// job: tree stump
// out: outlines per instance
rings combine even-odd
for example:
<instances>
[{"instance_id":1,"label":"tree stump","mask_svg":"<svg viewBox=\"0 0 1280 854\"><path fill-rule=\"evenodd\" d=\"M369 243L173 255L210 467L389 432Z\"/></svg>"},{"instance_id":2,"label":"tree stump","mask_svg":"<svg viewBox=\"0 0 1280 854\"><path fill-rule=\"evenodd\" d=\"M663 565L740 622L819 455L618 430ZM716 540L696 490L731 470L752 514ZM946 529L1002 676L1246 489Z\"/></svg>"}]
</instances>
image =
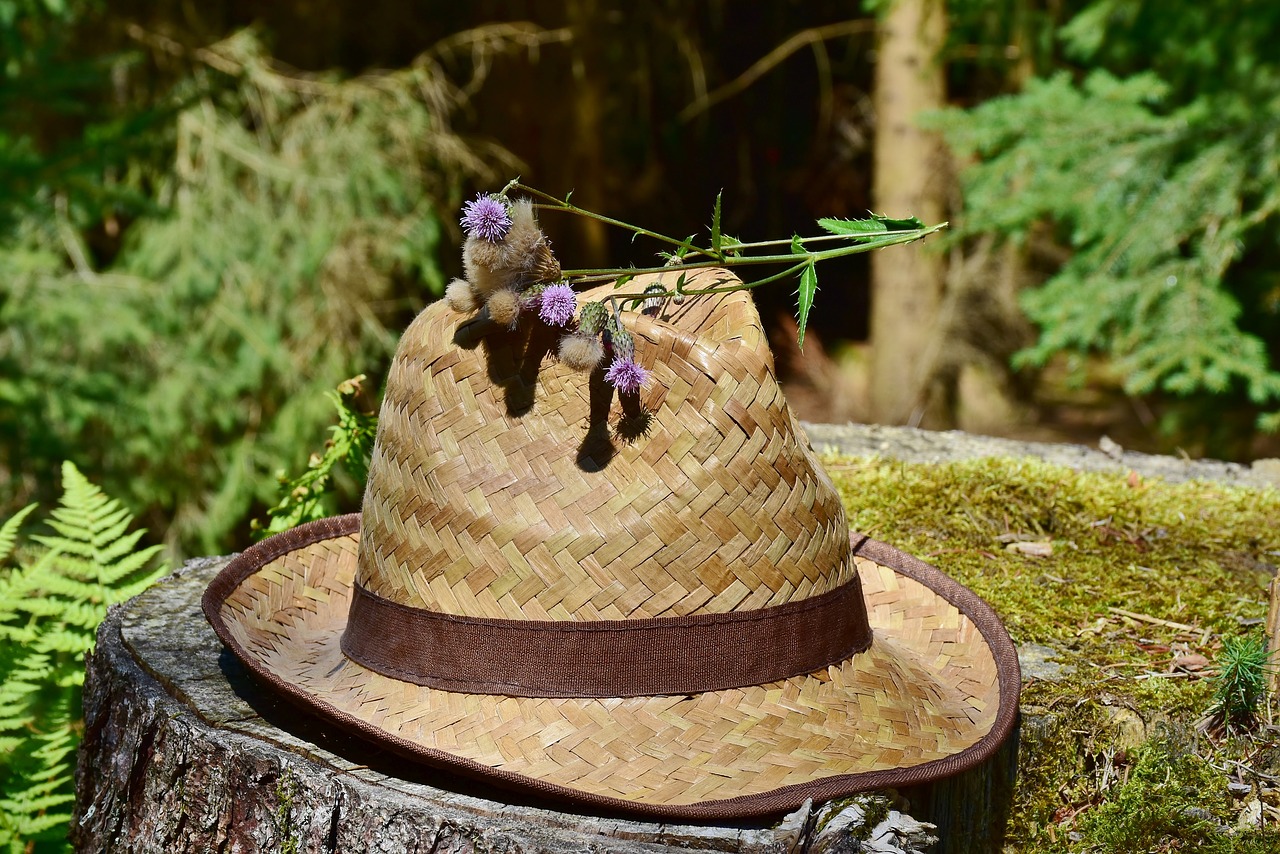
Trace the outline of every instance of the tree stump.
<instances>
[{"instance_id":1,"label":"tree stump","mask_svg":"<svg viewBox=\"0 0 1280 854\"><path fill-rule=\"evenodd\" d=\"M414 768L308 716L260 689L221 645L201 614L200 598L207 584L230 558L196 559L143 595L111 610L99 631L96 651L87 659L84 738L77 771L77 808L71 838L79 851L177 852L194 851L454 852L593 851L648 852L672 848L741 852L932 851L949 853L999 850L1009 805L1017 755L1016 736L989 763L953 778L904 792L861 795L754 824L677 825L573 813L438 772ZM912 812L936 829L903 813L904 797Z\"/></svg>"}]
</instances>

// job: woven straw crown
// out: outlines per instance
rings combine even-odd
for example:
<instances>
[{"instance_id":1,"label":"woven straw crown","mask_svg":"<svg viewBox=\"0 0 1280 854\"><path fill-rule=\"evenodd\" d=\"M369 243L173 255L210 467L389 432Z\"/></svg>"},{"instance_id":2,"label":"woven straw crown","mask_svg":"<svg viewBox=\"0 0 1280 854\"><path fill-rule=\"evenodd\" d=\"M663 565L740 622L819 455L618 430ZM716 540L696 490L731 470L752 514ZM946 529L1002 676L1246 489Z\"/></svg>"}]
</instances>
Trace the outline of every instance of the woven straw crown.
<instances>
[{"instance_id":1,"label":"woven straw crown","mask_svg":"<svg viewBox=\"0 0 1280 854\"><path fill-rule=\"evenodd\" d=\"M853 574L846 518L833 485L807 453L778 385L756 311L744 291L672 305L664 321L629 315L628 324L654 375L642 398L649 414L627 411L609 386L557 363L542 364L556 333L540 324L524 323L512 331L446 312L423 313L406 332L389 377L364 501L358 584L398 604L468 617L546 620L609 620L751 610L811 597L845 584ZM644 422L627 438L628 419Z\"/></svg>"}]
</instances>

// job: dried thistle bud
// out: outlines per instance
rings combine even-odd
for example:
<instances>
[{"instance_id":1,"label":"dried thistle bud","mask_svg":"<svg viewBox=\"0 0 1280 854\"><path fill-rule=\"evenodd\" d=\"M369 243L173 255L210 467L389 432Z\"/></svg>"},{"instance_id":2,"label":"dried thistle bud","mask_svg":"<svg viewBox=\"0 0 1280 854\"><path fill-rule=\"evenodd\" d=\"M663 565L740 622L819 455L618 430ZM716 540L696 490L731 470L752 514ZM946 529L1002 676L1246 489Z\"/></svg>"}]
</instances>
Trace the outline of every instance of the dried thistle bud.
<instances>
[{"instance_id":1,"label":"dried thistle bud","mask_svg":"<svg viewBox=\"0 0 1280 854\"><path fill-rule=\"evenodd\" d=\"M491 293L486 303L490 317L496 323L507 326L514 326L520 313L520 300L518 294L512 289L505 288Z\"/></svg>"},{"instance_id":2,"label":"dried thistle bud","mask_svg":"<svg viewBox=\"0 0 1280 854\"><path fill-rule=\"evenodd\" d=\"M620 322L611 323L606 333L609 343L612 347L615 359L620 358L629 361L634 360L635 345L633 336L623 328Z\"/></svg>"},{"instance_id":3,"label":"dried thistle bud","mask_svg":"<svg viewBox=\"0 0 1280 854\"><path fill-rule=\"evenodd\" d=\"M544 238L542 242L537 248L534 254L534 261L531 273L534 282L558 282L561 278L561 266L550 248L550 242Z\"/></svg>"},{"instance_id":4,"label":"dried thistle bud","mask_svg":"<svg viewBox=\"0 0 1280 854\"><path fill-rule=\"evenodd\" d=\"M464 279L459 278L450 282L445 291L445 299L452 310L461 313L469 313L475 310L478 306L475 294L470 283Z\"/></svg>"},{"instance_id":5,"label":"dried thistle bud","mask_svg":"<svg viewBox=\"0 0 1280 854\"><path fill-rule=\"evenodd\" d=\"M479 298L486 298L497 291L513 287L518 277L504 268L495 268L479 263L464 253L464 271L467 279Z\"/></svg>"},{"instance_id":6,"label":"dried thistle bud","mask_svg":"<svg viewBox=\"0 0 1280 854\"><path fill-rule=\"evenodd\" d=\"M593 336L599 334L605 327L608 317L607 308L603 302L592 302L582 306L579 316L579 330Z\"/></svg>"},{"instance_id":7,"label":"dried thistle bud","mask_svg":"<svg viewBox=\"0 0 1280 854\"><path fill-rule=\"evenodd\" d=\"M598 337L594 334L579 331L563 337L560 342L559 349L560 360L570 368L580 371L592 371L600 364L604 357L603 345Z\"/></svg>"},{"instance_id":8,"label":"dried thistle bud","mask_svg":"<svg viewBox=\"0 0 1280 854\"><path fill-rule=\"evenodd\" d=\"M511 209L512 225L505 238L505 242L510 249L509 264L531 270L536 262L536 256L540 248L546 245L546 238L538 226L533 210L532 204L528 199L515 201Z\"/></svg>"},{"instance_id":9,"label":"dried thistle bud","mask_svg":"<svg viewBox=\"0 0 1280 854\"><path fill-rule=\"evenodd\" d=\"M464 243L463 248L463 258L464 266L471 267L479 266L492 270L500 270L507 266L507 258L509 251L505 242L493 242L477 237L468 237Z\"/></svg>"}]
</instances>

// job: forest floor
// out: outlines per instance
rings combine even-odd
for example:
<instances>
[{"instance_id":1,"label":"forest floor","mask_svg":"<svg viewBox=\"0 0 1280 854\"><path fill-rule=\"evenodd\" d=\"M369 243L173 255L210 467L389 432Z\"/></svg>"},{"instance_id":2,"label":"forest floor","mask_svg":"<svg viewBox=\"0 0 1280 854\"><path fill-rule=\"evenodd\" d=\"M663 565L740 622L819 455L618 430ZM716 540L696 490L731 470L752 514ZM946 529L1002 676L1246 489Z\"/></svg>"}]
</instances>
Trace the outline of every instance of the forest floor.
<instances>
[{"instance_id":1,"label":"forest floor","mask_svg":"<svg viewBox=\"0 0 1280 854\"><path fill-rule=\"evenodd\" d=\"M932 562L988 600L1003 617L1024 664L1022 750L1009 843L1017 852L1124 852L1149 851L1274 852L1280 845L1280 706L1264 704L1253 719L1225 722L1213 714L1224 642L1252 635L1261 640L1269 584L1280 562L1280 493L1249 467L1193 464L1170 458L1163 474L1150 467L1151 460L1103 458L1111 471L1084 471L1017 453L1005 444L984 457L957 434L914 433L921 442L952 446L963 458L909 462L861 451L859 456L828 453L822 459L844 497L851 526ZM833 427L809 427L816 448L853 448L854 444L829 441ZM864 438L878 431L886 448L904 438L879 428L845 428ZM1093 452L1081 448L1071 452L1092 459Z\"/></svg>"}]
</instances>

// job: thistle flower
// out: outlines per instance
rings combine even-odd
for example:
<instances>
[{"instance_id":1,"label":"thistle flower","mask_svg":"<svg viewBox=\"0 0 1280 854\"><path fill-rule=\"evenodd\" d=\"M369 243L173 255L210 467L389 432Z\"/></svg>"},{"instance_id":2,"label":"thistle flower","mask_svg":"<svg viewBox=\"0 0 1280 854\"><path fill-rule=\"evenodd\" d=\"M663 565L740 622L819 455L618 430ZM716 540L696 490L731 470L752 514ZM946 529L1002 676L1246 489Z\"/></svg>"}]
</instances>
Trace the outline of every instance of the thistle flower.
<instances>
[{"instance_id":1,"label":"thistle flower","mask_svg":"<svg viewBox=\"0 0 1280 854\"><path fill-rule=\"evenodd\" d=\"M518 294L513 290L504 288L494 292L489 296L486 304L491 318L494 322L506 326L514 326L518 318L520 310L520 300Z\"/></svg>"},{"instance_id":2,"label":"thistle flower","mask_svg":"<svg viewBox=\"0 0 1280 854\"><path fill-rule=\"evenodd\" d=\"M560 342L559 349L560 360L569 367L575 370L588 372L594 370L604 358L603 347L599 339L595 334L580 331L563 337Z\"/></svg>"},{"instance_id":3,"label":"thistle flower","mask_svg":"<svg viewBox=\"0 0 1280 854\"><path fill-rule=\"evenodd\" d=\"M468 313L473 311L478 307L475 294L470 283L464 279L453 279L445 290L445 300L454 311L461 313Z\"/></svg>"},{"instance_id":4,"label":"thistle flower","mask_svg":"<svg viewBox=\"0 0 1280 854\"><path fill-rule=\"evenodd\" d=\"M499 242L505 238L512 226L512 220L506 205L497 197L487 194L481 194L474 200L465 204L460 222L469 237L479 237L491 242Z\"/></svg>"},{"instance_id":5,"label":"thistle flower","mask_svg":"<svg viewBox=\"0 0 1280 854\"><path fill-rule=\"evenodd\" d=\"M541 319L549 325L558 326L563 326L572 318L577 306L576 295L572 288L565 284L556 284L546 287L541 293L539 315Z\"/></svg>"},{"instance_id":6,"label":"thistle flower","mask_svg":"<svg viewBox=\"0 0 1280 854\"><path fill-rule=\"evenodd\" d=\"M613 385L620 393L627 394L636 392L649 381L649 372L631 358L619 356L615 358L606 373L605 377L606 381Z\"/></svg>"}]
</instances>

